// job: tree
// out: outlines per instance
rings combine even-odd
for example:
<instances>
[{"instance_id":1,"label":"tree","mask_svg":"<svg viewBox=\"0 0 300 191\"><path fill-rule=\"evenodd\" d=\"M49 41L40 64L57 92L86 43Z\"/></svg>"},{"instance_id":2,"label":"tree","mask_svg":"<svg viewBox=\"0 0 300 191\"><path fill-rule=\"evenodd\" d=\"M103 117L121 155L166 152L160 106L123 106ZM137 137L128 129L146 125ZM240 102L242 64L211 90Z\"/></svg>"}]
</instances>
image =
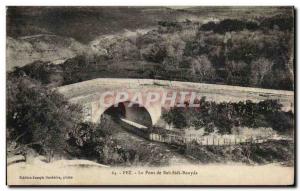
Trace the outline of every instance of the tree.
<instances>
[{"instance_id":1,"label":"tree","mask_svg":"<svg viewBox=\"0 0 300 191\"><path fill-rule=\"evenodd\" d=\"M267 74L271 72L272 72L272 66L275 64L267 59L263 58L260 58L251 62L251 73L250 84L253 86L257 86L261 87L264 79Z\"/></svg>"},{"instance_id":2,"label":"tree","mask_svg":"<svg viewBox=\"0 0 300 191\"><path fill-rule=\"evenodd\" d=\"M131 157L128 157L129 151L122 148L117 139L113 139L111 135L115 133L115 131L118 132L119 124L115 123L113 119L109 116L104 114L101 118L101 122L97 124L89 122L84 122L77 124L73 132L69 133L68 144L68 148L66 149L70 155L79 158L83 158L91 160L96 160L103 164L108 164L112 165L117 164L124 164Z\"/></svg>"},{"instance_id":3,"label":"tree","mask_svg":"<svg viewBox=\"0 0 300 191\"><path fill-rule=\"evenodd\" d=\"M20 67L15 68L15 70L8 75L21 76L29 76L29 77L39 81L43 84L46 85L58 86L62 84L63 82L63 76L61 75L62 71L62 68L58 65L53 64L50 62L48 62L36 61L32 63L31 64Z\"/></svg>"},{"instance_id":4,"label":"tree","mask_svg":"<svg viewBox=\"0 0 300 191\"><path fill-rule=\"evenodd\" d=\"M204 80L208 80L210 81L214 79L215 77L215 70L212 64L206 55L202 55L191 59L191 66L192 74L196 75L200 80L200 81Z\"/></svg>"},{"instance_id":5,"label":"tree","mask_svg":"<svg viewBox=\"0 0 300 191\"><path fill-rule=\"evenodd\" d=\"M61 95L54 91L46 89L38 82L28 77L10 77L7 81L7 127L10 132L8 139L13 139L19 136L18 143L21 144L36 146L40 147L44 153L49 154L54 152L60 154L63 152L66 144L66 137L68 132L72 131L74 127L81 119L81 109L78 105L71 104Z\"/></svg>"},{"instance_id":6,"label":"tree","mask_svg":"<svg viewBox=\"0 0 300 191\"><path fill-rule=\"evenodd\" d=\"M157 42L158 43L150 44L141 50L141 54L147 61L161 63L163 61L167 54L166 47L164 45Z\"/></svg>"},{"instance_id":7,"label":"tree","mask_svg":"<svg viewBox=\"0 0 300 191\"><path fill-rule=\"evenodd\" d=\"M281 133L287 133L291 134L293 132L294 128L294 114L291 112L281 112L280 111L276 112L268 113L266 116L268 121L271 125L273 129Z\"/></svg>"},{"instance_id":8,"label":"tree","mask_svg":"<svg viewBox=\"0 0 300 191\"><path fill-rule=\"evenodd\" d=\"M226 82L229 84L237 85L241 85L245 86L249 85L249 67L245 62L241 61L228 61L225 66L227 73Z\"/></svg>"},{"instance_id":9,"label":"tree","mask_svg":"<svg viewBox=\"0 0 300 191\"><path fill-rule=\"evenodd\" d=\"M259 24L256 22L252 21L248 21L233 19L225 19L218 23L210 22L203 24L200 28L200 30L206 31L210 31L211 30L217 33L222 33L234 31L240 31L246 29L251 30L255 30L259 29Z\"/></svg>"},{"instance_id":10,"label":"tree","mask_svg":"<svg viewBox=\"0 0 300 191\"><path fill-rule=\"evenodd\" d=\"M163 116L162 116L165 121L170 124L174 124L174 127L179 129L183 129L186 128L187 124L186 118L184 114L184 111L180 108L174 107L168 112L163 114Z\"/></svg>"}]
</instances>

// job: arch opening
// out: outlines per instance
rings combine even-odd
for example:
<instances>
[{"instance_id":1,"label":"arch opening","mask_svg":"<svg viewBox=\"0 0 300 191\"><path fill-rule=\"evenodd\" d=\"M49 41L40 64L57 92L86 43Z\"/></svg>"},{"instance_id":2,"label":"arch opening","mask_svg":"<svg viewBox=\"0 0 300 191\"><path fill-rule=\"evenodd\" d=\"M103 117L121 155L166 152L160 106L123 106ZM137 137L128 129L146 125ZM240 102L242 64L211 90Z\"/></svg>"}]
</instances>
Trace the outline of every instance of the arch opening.
<instances>
[{"instance_id":1,"label":"arch opening","mask_svg":"<svg viewBox=\"0 0 300 191\"><path fill-rule=\"evenodd\" d=\"M118 120L121 118L140 124L147 127L151 127L153 125L152 121L153 121L149 112L145 107L141 107L137 104L126 101L127 102L122 102L118 103L117 107L113 105L105 110L104 113L105 114L109 115L116 120Z\"/></svg>"}]
</instances>

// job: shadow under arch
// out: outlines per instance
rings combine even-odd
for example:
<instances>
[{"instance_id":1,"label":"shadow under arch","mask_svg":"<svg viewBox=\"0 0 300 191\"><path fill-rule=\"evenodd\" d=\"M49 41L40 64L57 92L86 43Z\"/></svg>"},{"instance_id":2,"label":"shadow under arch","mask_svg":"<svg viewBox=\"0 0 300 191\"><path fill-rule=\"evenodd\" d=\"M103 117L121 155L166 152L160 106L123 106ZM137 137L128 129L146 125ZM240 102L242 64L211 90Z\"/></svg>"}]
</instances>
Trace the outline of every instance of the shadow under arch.
<instances>
[{"instance_id":1,"label":"shadow under arch","mask_svg":"<svg viewBox=\"0 0 300 191\"><path fill-rule=\"evenodd\" d=\"M118 103L118 107L113 105L105 110L103 113L111 116L116 119L118 119L123 118L140 124L145 126L150 127L153 125L153 120L149 111L144 107L134 103L128 102L130 101L124 101L126 102L122 102ZM129 107L130 103L132 105Z\"/></svg>"}]
</instances>

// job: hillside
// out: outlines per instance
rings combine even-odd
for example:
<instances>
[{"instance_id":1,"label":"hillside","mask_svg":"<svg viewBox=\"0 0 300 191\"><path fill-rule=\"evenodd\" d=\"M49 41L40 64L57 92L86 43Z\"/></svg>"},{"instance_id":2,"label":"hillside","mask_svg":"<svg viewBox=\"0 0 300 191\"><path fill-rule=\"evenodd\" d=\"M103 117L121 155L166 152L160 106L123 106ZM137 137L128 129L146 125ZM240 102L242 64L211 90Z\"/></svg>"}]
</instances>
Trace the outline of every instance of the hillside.
<instances>
[{"instance_id":1,"label":"hillside","mask_svg":"<svg viewBox=\"0 0 300 191\"><path fill-rule=\"evenodd\" d=\"M41 7L38 9L34 7L10 7L7 12L7 30L8 36L15 37L25 36L39 34L43 33L54 34L62 36L71 37L83 43L87 43L89 42L98 36L105 34L111 34L122 31L126 29L133 30L140 28L147 28L155 25L161 20L176 19L176 12L171 9L159 7L149 7L145 8L129 7L66 7Z\"/></svg>"},{"instance_id":2,"label":"hillside","mask_svg":"<svg viewBox=\"0 0 300 191\"><path fill-rule=\"evenodd\" d=\"M73 7L66 8L58 7L43 7L38 9L33 7L10 7L7 12L7 67L9 71L15 66L24 66L36 61L56 64L61 63L54 71L61 71L64 80L63 84L74 83L95 78L111 77L116 78L149 78L219 84L289 90L294 90L294 15L292 7L200 7L175 8L171 7ZM27 74L34 78L34 74Z\"/></svg>"},{"instance_id":3,"label":"hillside","mask_svg":"<svg viewBox=\"0 0 300 191\"><path fill-rule=\"evenodd\" d=\"M134 7L37 7L9 7L7 10L7 35L11 37L19 37L40 34L53 34L62 36L71 37L83 43L87 43L93 40L100 35L117 33L126 30L134 30L152 27L157 25L158 21L182 21L187 19L195 21L205 22L212 19L238 18L239 19L244 17L251 18L261 17L261 12L265 13L264 17L270 17L279 14L291 14L290 7L223 7Z\"/></svg>"},{"instance_id":4,"label":"hillside","mask_svg":"<svg viewBox=\"0 0 300 191\"><path fill-rule=\"evenodd\" d=\"M21 67L26 65L37 61L41 61L45 62L50 61L55 64L63 63L68 59L76 56L82 54L88 50L87 46L80 43L73 39L54 35L46 35L40 34L42 35L36 35L17 38L7 37L7 50L6 54L7 70L10 71L15 67Z\"/></svg>"}]
</instances>

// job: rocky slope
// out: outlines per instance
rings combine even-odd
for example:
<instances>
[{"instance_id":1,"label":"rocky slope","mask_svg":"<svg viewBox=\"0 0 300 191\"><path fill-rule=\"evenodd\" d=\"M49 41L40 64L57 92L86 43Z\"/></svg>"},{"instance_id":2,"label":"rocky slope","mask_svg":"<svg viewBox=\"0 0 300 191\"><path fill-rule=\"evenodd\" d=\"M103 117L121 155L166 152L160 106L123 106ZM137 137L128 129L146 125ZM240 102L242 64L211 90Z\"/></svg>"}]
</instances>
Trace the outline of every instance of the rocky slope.
<instances>
[{"instance_id":1,"label":"rocky slope","mask_svg":"<svg viewBox=\"0 0 300 191\"><path fill-rule=\"evenodd\" d=\"M86 45L84 45L77 41L72 38L68 38L55 35L35 35L31 36L27 36L18 38L7 37L7 53L6 51L7 69L9 71L16 67L20 67L36 61L50 61L53 63L58 64L63 62L67 59L71 58L77 55L84 53L88 49Z\"/></svg>"}]
</instances>

